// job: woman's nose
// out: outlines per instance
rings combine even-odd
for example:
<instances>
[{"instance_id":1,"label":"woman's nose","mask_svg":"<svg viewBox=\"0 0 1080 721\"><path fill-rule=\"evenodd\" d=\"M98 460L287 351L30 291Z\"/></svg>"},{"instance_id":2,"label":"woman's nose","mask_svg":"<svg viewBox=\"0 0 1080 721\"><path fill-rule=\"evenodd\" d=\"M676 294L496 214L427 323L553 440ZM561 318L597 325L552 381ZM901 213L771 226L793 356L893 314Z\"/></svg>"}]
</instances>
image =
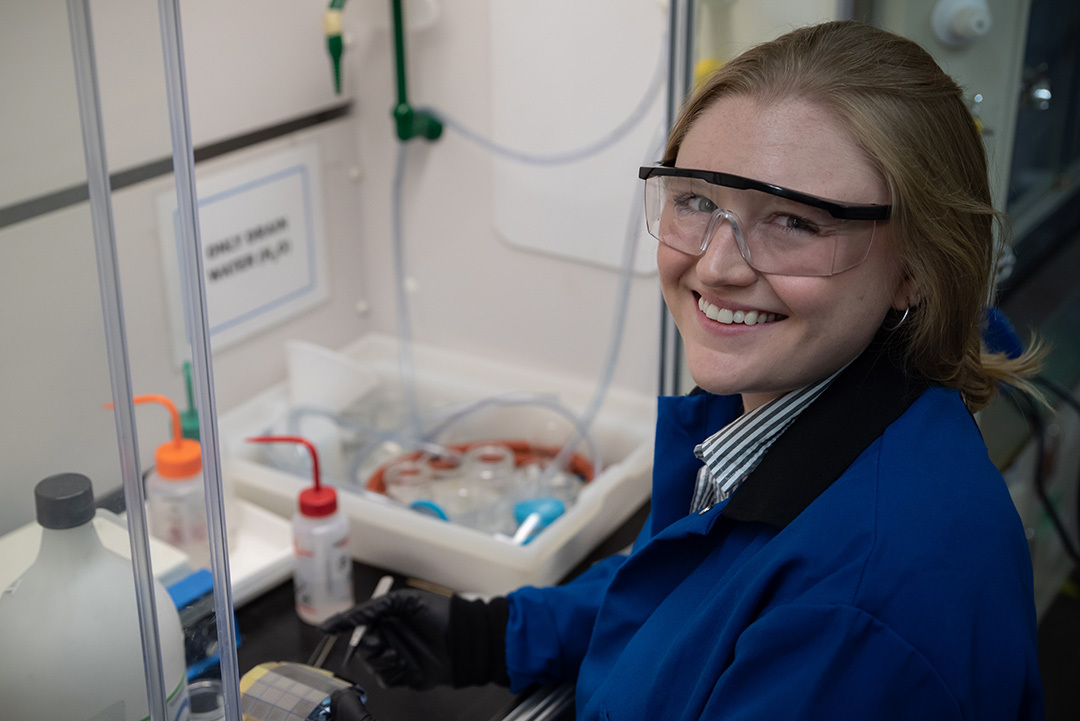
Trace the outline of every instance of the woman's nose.
<instances>
[{"instance_id":1,"label":"woman's nose","mask_svg":"<svg viewBox=\"0 0 1080 721\"><path fill-rule=\"evenodd\" d=\"M757 273L747 262L742 255L735 228L729 218L718 218L712 229L710 239L705 251L697 260L697 271L700 279L710 285L748 285L756 279Z\"/></svg>"}]
</instances>

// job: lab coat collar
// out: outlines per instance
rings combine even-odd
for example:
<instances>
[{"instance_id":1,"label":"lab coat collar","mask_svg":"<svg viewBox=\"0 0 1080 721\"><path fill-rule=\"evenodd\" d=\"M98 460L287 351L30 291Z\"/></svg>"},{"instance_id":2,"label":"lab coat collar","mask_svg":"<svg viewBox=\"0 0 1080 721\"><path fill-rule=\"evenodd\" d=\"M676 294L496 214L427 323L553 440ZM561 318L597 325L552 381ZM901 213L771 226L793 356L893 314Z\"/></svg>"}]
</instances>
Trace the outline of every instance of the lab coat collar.
<instances>
[{"instance_id":1,"label":"lab coat collar","mask_svg":"<svg viewBox=\"0 0 1080 721\"><path fill-rule=\"evenodd\" d=\"M927 383L912 377L903 371L899 349L875 342L841 374L819 398L807 408L775 442L722 510L721 515L731 520L763 522L782 530L832 484L928 387Z\"/></svg>"},{"instance_id":2,"label":"lab coat collar","mask_svg":"<svg viewBox=\"0 0 1080 721\"><path fill-rule=\"evenodd\" d=\"M667 396L659 398L654 451L654 481L649 536L686 517L689 512L697 472L702 464L694 453L694 447L713 432L729 423L742 413L742 405L740 396L721 396L700 392L696 392L686 396Z\"/></svg>"}]
</instances>

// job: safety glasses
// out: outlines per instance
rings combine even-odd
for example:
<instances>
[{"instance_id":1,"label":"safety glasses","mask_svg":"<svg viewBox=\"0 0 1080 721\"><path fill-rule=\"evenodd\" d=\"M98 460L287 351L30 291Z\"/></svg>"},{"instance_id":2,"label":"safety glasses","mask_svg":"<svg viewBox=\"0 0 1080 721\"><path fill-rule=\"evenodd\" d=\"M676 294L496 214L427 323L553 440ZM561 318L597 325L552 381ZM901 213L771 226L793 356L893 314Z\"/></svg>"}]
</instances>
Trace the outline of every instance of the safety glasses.
<instances>
[{"instance_id":1,"label":"safety glasses","mask_svg":"<svg viewBox=\"0 0 1080 721\"><path fill-rule=\"evenodd\" d=\"M878 221L887 221L891 212L890 205L845 204L759 181L725 173L655 165L642 167L638 174L645 182L645 213L649 232L662 243L682 252L696 256L704 253L715 234L727 223L730 227L743 258L753 268L762 273L799 276L830 276L857 266L867 257Z\"/></svg>"}]
</instances>

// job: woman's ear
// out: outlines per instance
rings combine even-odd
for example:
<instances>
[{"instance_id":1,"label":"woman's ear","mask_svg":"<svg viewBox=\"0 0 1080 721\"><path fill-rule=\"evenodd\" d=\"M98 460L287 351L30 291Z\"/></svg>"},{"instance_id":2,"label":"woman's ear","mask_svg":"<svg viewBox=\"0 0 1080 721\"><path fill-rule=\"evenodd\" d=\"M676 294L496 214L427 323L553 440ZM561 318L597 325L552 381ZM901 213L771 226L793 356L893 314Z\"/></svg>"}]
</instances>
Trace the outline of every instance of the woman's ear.
<instances>
[{"instance_id":1,"label":"woman's ear","mask_svg":"<svg viewBox=\"0 0 1080 721\"><path fill-rule=\"evenodd\" d=\"M921 297L917 283L911 275L905 273L901 281L897 286L892 301L892 308L900 312L913 308L919 304Z\"/></svg>"}]
</instances>

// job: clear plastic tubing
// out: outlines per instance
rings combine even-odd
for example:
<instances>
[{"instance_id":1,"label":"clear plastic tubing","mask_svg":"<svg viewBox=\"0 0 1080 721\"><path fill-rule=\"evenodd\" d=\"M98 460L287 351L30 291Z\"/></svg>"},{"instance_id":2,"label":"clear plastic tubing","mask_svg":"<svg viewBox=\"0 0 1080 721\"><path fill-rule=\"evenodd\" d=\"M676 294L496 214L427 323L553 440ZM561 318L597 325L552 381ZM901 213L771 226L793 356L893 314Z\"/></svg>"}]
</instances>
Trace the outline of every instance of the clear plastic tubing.
<instances>
[{"instance_id":1,"label":"clear plastic tubing","mask_svg":"<svg viewBox=\"0 0 1080 721\"><path fill-rule=\"evenodd\" d=\"M498 144L484 137L455 120L434 109L424 110L435 117L447 127L483 149L495 155L525 164L547 166L562 165L581 161L601 153L619 141L640 123L658 96L667 74L668 60L667 41L664 39L653 76L647 89L630 115L606 135L577 149L568 151L548 154L529 153Z\"/></svg>"},{"instance_id":2,"label":"clear plastic tubing","mask_svg":"<svg viewBox=\"0 0 1080 721\"><path fill-rule=\"evenodd\" d=\"M632 205L627 224L616 304L615 318L604 367L596 390L579 423L579 429L589 429L605 398L614 374L615 367L617 363L626 321L626 311L631 288L632 270L644 214L643 210L644 194L640 192ZM541 482L545 482L564 468L576 444L577 439L571 438L562 448L552 463L548 465L541 477ZM655 148L663 143L662 138L655 138L648 151L649 158L653 156Z\"/></svg>"},{"instance_id":3,"label":"clear plastic tubing","mask_svg":"<svg viewBox=\"0 0 1080 721\"><path fill-rule=\"evenodd\" d=\"M403 222L403 193L407 145L399 140L393 184L392 217L393 256L394 262L397 317L399 338L399 360L403 383L403 389L410 427L410 438L419 439L421 423L416 393L414 368L411 352L412 345L410 316L405 279L404 237Z\"/></svg>"},{"instance_id":4,"label":"clear plastic tubing","mask_svg":"<svg viewBox=\"0 0 1080 721\"><path fill-rule=\"evenodd\" d=\"M575 423L577 435L570 438L544 473L544 479L561 471L581 438L588 438L588 431L605 398L613 376L621 345L633 266L641 224L641 197L635 196L624 245L614 324L604 367L594 395L581 419ZM411 427L404 445L414 444L421 436L421 421L415 393L415 377L411 354L411 328L405 281L403 214L403 190L407 147L405 143L399 141L393 182L392 203L392 231L399 332L399 360ZM658 95L666 74L668 59L666 39L661 48L655 73L645 94L630 116L605 137L580 149L547 155L521 152L497 144L488 140L435 110L425 110L449 128L493 154L523 163L537 165L557 165L578 162L605 150L623 137L642 120ZM654 142L649 149L649 158L659 142Z\"/></svg>"},{"instance_id":5,"label":"clear plastic tubing","mask_svg":"<svg viewBox=\"0 0 1080 721\"><path fill-rule=\"evenodd\" d=\"M592 461L594 477L602 471L602 462L598 446L579 417L553 395L516 393L489 397L479 400L438 419L425 419L430 424L422 432L419 438L411 437L405 439L399 429L380 431L360 423L340 413L308 407L297 408L290 412L289 429L296 428L293 413L297 418L308 413L333 419L340 427L370 435L366 453L358 453L354 455L345 474L346 480L362 487L363 483L358 477L360 468L369 455L380 443L389 442L401 443L406 440L414 450L422 450L433 456L444 456L451 452L436 441L440 435L477 412L492 407L527 406L546 409L561 415L573 424L576 435L570 442L575 443L579 439L586 443L588 457Z\"/></svg>"},{"instance_id":6,"label":"clear plastic tubing","mask_svg":"<svg viewBox=\"0 0 1080 721\"><path fill-rule=\"evenodd\" d=\"M588 433L588 428L577 415L554 396L545 394L508 394L488 397L452 414L436 424L426 432L425 438L433 439L470 415L490 407L529 406L547 409L562 415L572 423L577 437L570 440L569 445L573 446L576 440L581 439L586 443L589 457L593 464L594 476L601 472L602 466L599 450L594 438Z\"/></svg>"}]
</instances>

